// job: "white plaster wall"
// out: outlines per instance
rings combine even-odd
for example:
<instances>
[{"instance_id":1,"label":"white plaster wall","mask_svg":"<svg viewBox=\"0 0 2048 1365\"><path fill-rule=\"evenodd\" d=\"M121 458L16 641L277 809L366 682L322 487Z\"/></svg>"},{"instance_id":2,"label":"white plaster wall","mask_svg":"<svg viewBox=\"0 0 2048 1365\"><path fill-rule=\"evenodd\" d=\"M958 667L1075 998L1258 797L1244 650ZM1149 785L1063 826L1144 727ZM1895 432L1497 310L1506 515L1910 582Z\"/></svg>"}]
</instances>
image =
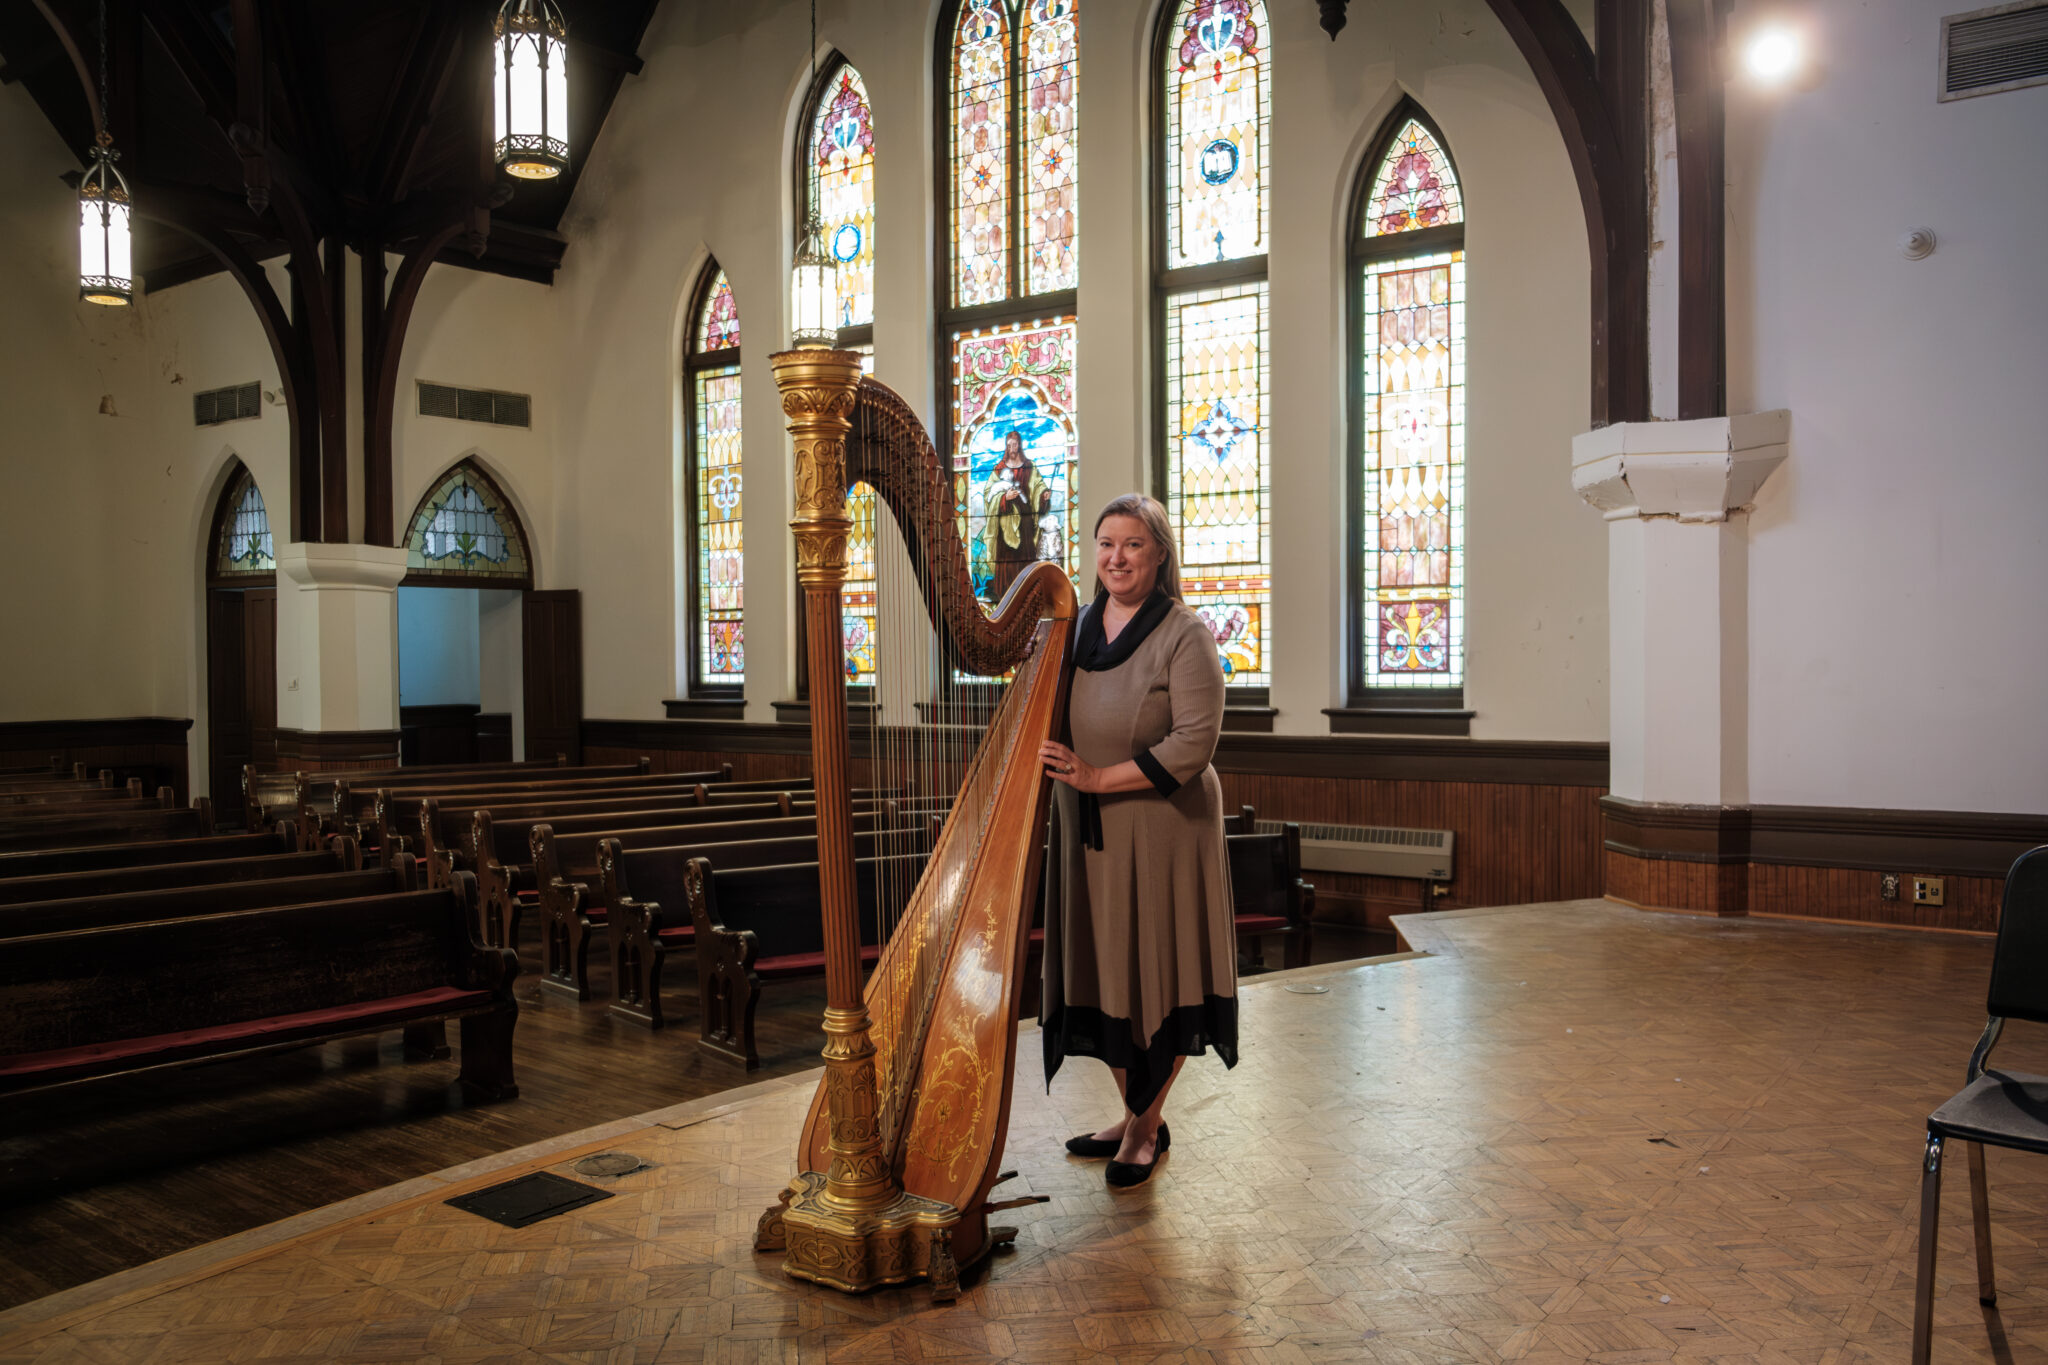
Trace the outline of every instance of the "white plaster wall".
<instances>
[{"instance_id":1,"label":"white plaster wall","mask_svg":"<svg viewBox=\"0 0 2048 1365\"><path fill-rule=\"evenodd\" d=\"M1273 356L1277 703L1283 732L1325 733L1322 708L1341 701L1341 524L1346 466L1343 229L1351 185L1368 139L1405 89L1442 124L1463 174L1470 212L1469 697L1482 737L1601 738L1606 734L1605 537L1599 520L1555 476L1555 455L1586 423L1588 302L1584 234L1564 148L1532 76L1481 0L1359 10L1333 45L1307 5L1275 5ZM805 88L806 6L780 0L744 9L664 6L641 46L647 72L624 87L563 227L573 242L556 288L563 372L557 440L563 580L585 589L586 708L596 716L653 716L677 688L676 601L679 317L700 264L714 253L733 281L745 340L748 716L762 721L792 688L789 455L767 356L784 338L794 107ZM1084 504L1148 483L1151 464L1147 116L1153 6L1140 0L1091 0L1082 6L1081 417ZM931 79L935 2L827 3L819 7L819 43L842 50L864 74L875 110L878 156L876 374L933 414Z\"/></svg>"},{"instance_id":2,"label":"white plaster wall","mask_svg":"<svg viewBox=\"0 0 2048 1365\"><path fill-rule=\"evenodd\" d=\"M1755 802L2021 812L2048 812L2048 727L2040 703L2048 646L2039 597L2048 577L2048 272L2040 265L2040 225L2048 219L2048 87L1937 104L1939 15L1959 7L1936 0L1831 0L1806 6L1823 66L1812 89L1765 97L1741 83L1730 89L1730 398L1733 411L1792 410L1791 456L1758 500L1750 565L1750 793ZM1916 263L1899 254L1897 237L1922 225L1939 235L1938 252Z\"/></svg>"}]
</instances>

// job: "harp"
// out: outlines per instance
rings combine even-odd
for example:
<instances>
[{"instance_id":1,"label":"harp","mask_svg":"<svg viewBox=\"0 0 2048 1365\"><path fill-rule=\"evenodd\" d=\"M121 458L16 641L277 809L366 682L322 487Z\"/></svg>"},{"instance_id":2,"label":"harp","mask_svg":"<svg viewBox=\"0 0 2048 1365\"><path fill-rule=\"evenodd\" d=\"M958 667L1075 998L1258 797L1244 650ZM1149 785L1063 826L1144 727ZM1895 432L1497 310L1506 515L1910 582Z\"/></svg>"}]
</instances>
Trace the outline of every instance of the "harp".
<instances>
[{"instance_id":1,"label":"harp","mask_svg":"<svg viewBox=\"0 0 2048 1365\"><path fill-rule=\"evenodd\" d=\"M925 1277L941 1301L957 1293L957 1274L1014 1231L988 1227L988 1195L999 1179L1016 1053L1016 1020L1050 793L1036 751L1063 723L1077 595L1061 567L1044 561L1021 573L992 614L979 604L957 520L953 480L909 405L887 387L862 376L857 352L800 349L770 357L794 444L798 575L804 596L827 985L825 1075L798 1140L798 1176L760 1220L756 1250L784 1250L786 1273L851 1292ZM939 635L943 658L976 675L1012 677L960 779L926 867L863 988L851 826L849 744L841 629L841 590L847 574L848 488L861 481L872 487L902 533L925 611Z\"/></svg>"}]
</instances>

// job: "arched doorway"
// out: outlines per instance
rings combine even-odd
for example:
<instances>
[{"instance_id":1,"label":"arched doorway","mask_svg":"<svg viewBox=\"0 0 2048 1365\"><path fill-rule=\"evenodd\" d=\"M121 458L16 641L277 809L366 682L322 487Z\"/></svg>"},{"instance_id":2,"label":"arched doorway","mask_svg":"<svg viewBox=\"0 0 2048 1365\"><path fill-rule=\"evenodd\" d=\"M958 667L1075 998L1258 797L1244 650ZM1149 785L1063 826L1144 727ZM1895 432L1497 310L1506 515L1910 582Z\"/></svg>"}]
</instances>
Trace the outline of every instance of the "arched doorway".
<instances>
[{"instance_id":1,"label":"arched doorway","mask_svg":"<svg viewBox=\"0 0 2048 1365\"><path fill-rule=\"evenodd\" d=\"M406 764L492 761L575 753L580 716L580 651L573 649L575 717L560 721L555 599L567 597L573 609L576 593L535 593L529 538L510 499L475 459L466 457L446 471L421 498L407 529L408 570L398 589L401 751Z\"/></svg>"},{"instance_id":2,"label":"arched doorway","mask_svg":"<svg viewBox=\"0 0 2048 1365\"><path fill-rule=\"evenodd\" d=\"M206 609L206 668L209 789L219 824L238 826L244 823L242 773L245 764L267 769L274 765L277 718L276 630L277 600L274 545L265 503L250 471L237 460L215 509L208 542Z\"/></svg>"}]
</instances>

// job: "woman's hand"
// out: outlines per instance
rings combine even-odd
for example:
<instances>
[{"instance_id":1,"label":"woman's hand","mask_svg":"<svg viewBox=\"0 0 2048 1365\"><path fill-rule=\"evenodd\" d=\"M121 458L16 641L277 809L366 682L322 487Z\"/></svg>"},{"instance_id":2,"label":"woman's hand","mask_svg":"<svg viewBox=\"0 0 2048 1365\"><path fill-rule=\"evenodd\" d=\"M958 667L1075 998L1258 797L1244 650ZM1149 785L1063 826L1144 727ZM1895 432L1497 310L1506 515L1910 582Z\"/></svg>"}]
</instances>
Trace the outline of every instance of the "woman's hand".
<instances>
[{"instance_id":1,"label":"woman's hand","mask_svg":"<svg viewBox=\"0 0 2048 1365\"><path fill-rule=\"evenodd\" d=\"M1085 762L1068 746L1047 740L1040 746L1040 756L1050 777L1079 791L1088 792L1101 790L1100 779L1101 771Z\"/></svg>"}]
</instances>

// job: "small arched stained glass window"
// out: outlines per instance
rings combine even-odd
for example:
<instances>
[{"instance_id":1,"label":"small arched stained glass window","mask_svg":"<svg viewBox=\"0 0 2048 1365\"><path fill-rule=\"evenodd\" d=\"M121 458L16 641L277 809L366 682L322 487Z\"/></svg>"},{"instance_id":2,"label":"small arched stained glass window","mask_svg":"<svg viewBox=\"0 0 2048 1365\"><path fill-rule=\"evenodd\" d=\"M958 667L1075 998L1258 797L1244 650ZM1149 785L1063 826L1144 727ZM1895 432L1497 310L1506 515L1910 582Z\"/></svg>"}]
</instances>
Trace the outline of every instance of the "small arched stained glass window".
<instances>
[{"instance_id":1,"label":"small arched stained glass window","mask_svg":"<svg viewBox=\"0 0 2048 1365\"><path fill-rule=\"evenodd\" d=\"M819 213L825 247L837 263L838 323L841 328L872 325L875 210L874 139L872 115L863 79L853 67L843 61L829 71L818 96L807 145L809 205Z\"/></svg>"},{"instance_id":2,"label":"small arched stained glass window","mask_svg":"<svg viewBox=\"0 0 2048 1365\"><path fill-rule=\"evenodd\" d=\"M1454 170L1437 136L1417 117L1407 117L1380 149L1357 229L1361 420L1359 535L1362 541L1359 682L1367 689L1455 688L1463 685L1465 514L1465 264L1462 197Z\"/></svg>"},{"instance_id":3,"label":"small arched stained glass window","mask_svg":"<svg viewBox=\"0 0 2048 1365\"><path fill-rule=\"evenodd\" d=\"M214 567L216 578L272 576L276 569L273 539L261 493L249 471L242 467L231 482L226 494Z\"/></svg>"},{"instance_id":4,"label":"small arched stained glass window","mask_svg":"<svg viewBox=\"0 0 2048 1365\"><path fill-rule=\"evenodd\" d=\"M449 470L421 502L410 525L407 541L409 579L451 578L531 584L530 562L524 536L502 493L474 463L465 459Z\"/></svg>"},{"instance_id":5,"label":"small arched stained glass window","mask_svg":"<svg viewBox=\"0 0 2048 1365\"><path fill-rule=\"evenodd\" d=\"M1464 222L1463 209L1456 177L1439 143L1419 120L1409 118L1385 150L1364 213L1363 235L1369 238Z\"/></svg>"},{"instance_id":6,"label":"small arched stained glass window","mask_svg":"<svg viewBox=\"0 0 2048 1365\"><path fill-rule=\"evenodd\" d=\"M742 467L742 388L737 307L727 274L713 263L695 322L693 351L686 361L686 381L691 408L690 443L694 576L691 588L695 642L692 688L736 687L744 683L744 599Z\"/></svg>"},{"instance_id":7,"label":"small arched stained glass window","mask_svg":"<svg viewBox=\"0 0 2048 1365\"><path fill-rule=\"evenodd\" d=\"M1181 0L1168 39L1166 58L1166 150L1167 268L1173 269L1262 255L1268 250L1268 149L1271 96L1267 46L1269 31L1264 0Z\"/></svg>"}]
</instances>

